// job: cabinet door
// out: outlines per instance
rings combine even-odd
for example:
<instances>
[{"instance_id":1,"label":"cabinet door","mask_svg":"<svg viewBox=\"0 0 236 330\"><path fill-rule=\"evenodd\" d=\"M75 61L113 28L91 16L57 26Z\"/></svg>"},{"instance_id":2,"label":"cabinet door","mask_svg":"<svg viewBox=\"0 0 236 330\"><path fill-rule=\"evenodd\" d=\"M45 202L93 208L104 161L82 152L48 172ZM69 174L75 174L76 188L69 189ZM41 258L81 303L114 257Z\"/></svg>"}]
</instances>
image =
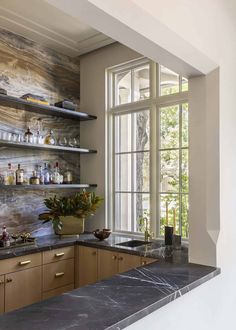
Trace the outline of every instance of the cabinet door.
<instances>
[{"instance_id":1,"label":"cabinet door","mask_svg":"<svg viewBox=\"0 0 236 330\"><path fill-rule=\"evenodd\" d=\"M97 249L95 248L86 247L82 246L79 246L79 251L78 258L77 263L78 261L78 269L79 285L80 287L85 285L92 284L96 282L97 282L97 266L98 262L97 257Z\"/></svg>"},{"instance_id":2,"label":"cabinet door","mask_svg":"<svg viewBox=\"0 0 236 330\"><path fill-rule=\"evenodd\" d=\"M5 277L5 313L22 307L31 304L35 303L41 300L42 283L41 276L41 267L36 267L14 273L6 274Z\"/></svg>"},{"instance_id":3,"label":"cabinet door","mask_svg":"<svg viewBox=\"0 0 236 330\"><path fill-rule=\"evenodd\" d=\"M141 264L141 260L140 256L136 256L122 253L119 253L118 260L118 269L119 273L127 271L140 266Z\"/></svg>"},{"instance_id":4,"label":"cabinet door","mask_svg":"<svg viewBox=\"0 0 236 330\"><path fill-rule=\"evenodd\" d=\"M100 280L108 278L118 273L118 253L112 251L104 250L98 250L98 280Z\"/></svg>"},{"instance_id":5,"label":"cabinet door","mask_svg":"<svg viewBox=\"0 0 236 330\"><path fill-rule=\"evenodd\" d=\"M0 276L0 313L1 315L4 311L4 276Z\"/></svg>"}]
</instances>

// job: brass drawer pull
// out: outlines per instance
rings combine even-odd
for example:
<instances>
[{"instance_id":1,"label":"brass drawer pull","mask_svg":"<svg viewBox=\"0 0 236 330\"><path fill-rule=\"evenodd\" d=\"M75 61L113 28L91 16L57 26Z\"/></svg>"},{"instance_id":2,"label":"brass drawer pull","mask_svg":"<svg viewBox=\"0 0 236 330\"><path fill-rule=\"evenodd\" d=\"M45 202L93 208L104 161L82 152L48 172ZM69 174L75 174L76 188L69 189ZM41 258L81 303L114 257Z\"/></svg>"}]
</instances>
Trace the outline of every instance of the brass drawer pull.
<instances>
[{"instance_id":1,"label":"brass drawer pull","mask_svg":"<svg viewBox=\"0 0 236 330\"><path fill-rule=\"evenodd\" d=\"M3 285L5 283L4 280L0 280L0 285Z\"/></svg>"},{"instance_id":2,"label":"brass drawer pull","mask_svg":"<svg viewBox=\"0 0 236 330\"><path fill-rule=\"evenodd\" d=\"M7 278L6 281L8 283L12 282L13 280L11 278Z\"/></svg>"},{"instance_id":3,"label":"brass drawer pull","mask_svg":"<svg viewBox=\"0 0 236 330\"><path fill-rule=\"evenodd\" d=\"M65 275L65 273L63 272L59 272L61 273L57 273L55 274L55 278L61 277Z\"/></svg>"},{"instance_id":4,"label":"brass drawer pull","mask_svg":"<svg viewBox=\"0 0 236 330\"><path fill-rule=\"evenodd\" d=\"M117 258L114 254L112 257L112 260L116 260Z\"/></svg>"},{"instance_id":5,"label":"brass drawer pull","mask_svg":"<svg viewBox=\"0 0 236 330\"><path fill-rule=\"evenodd\" d=\"M56 252L55 257L60 257L65 255L65 253L63 252L59 253L57 253Z\"/></svg>"},{"instance_id":6,"label":"brass drawer pull","mask_svg":"<svg viewBox=\"0 0 236 330\"><path fill-rule=\"evenodd\" d=\"M21 266L26 265L31 263L31 260L25 260L27 261L23 261L19 262L20 267Z\"/></svg>"},{"instance_id":7,"label":"brass drawer pull","mask_svg":"<svg viewBox=\"0 0 236 330\"><path fill-rule=\"evenodd\" d=\"M143 260L142 265L146 265L147 263L148 262L144 261Z\"/></svg>"}]
</instances>

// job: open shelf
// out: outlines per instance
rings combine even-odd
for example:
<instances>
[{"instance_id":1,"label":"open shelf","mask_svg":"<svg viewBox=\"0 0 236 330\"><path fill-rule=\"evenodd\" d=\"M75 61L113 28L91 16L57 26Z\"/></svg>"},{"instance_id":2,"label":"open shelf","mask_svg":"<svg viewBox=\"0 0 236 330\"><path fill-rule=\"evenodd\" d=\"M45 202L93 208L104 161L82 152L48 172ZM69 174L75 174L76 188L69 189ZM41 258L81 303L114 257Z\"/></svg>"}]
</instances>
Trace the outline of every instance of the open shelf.
<instances>
[{"instance_id":1,"label":"open shelf","mask_svg":"<svg viewBox=\"0 0 236 330\"><path fill-rule=\"evenodd\" d=\"M39 113L39 114L59 117L81 121L93 120L97 119L97 117L83 112L74 111L49 105L43 105L32 102L27 101L23 99L11 96L0 94L0 105L2 105L15 108L21 110Z\"/></svg>"},{"instance_id":2,"label":"open shelf","mask_svg":"<svg viewBox=\"0 0 236 330\"><path fill-rule=\"evenodd\" d=\"M83 154L98 153L96 152L98 151L85 148L80 148L68 147L53 145L37 144L33 144L22 142L15 142L3 140L0 140L0 147L9 147L29 149L40 150L52 150L57 151L70 152Z\"/></svg>"},{"instance_id":3,"label":"open shelf","mask_svg":"<svg viewBox=\"0 0 236 330\"><path fill-rule=\"evenodd\" d=\"M38 190L57 189L75 189L92 188L96 188L97 186L97 184L50 184L46 185L0 185L0 189L9 190L13 189L22 190L26 190L24 189L31 190Z\"/></svg>"}]
</instances>

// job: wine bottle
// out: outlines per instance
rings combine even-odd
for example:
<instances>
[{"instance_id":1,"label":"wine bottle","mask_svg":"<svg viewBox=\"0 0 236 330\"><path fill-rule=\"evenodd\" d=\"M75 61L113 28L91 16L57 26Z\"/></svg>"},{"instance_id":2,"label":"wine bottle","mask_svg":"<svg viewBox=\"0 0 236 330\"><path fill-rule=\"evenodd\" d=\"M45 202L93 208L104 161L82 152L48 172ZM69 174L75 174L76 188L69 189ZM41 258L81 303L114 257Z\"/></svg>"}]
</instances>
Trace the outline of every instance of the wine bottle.
<instances>
[{"instance_id":1,"label":"wine bottle","mask_svg":"<svg viewBox=\"0 0 236 330\"><path fill-rule=\"evenodd\" d=\"M22 185L24 182L24 170L20 168L20 164L18 164L18 169L16 171L16 185Z\"/></svg>"}]
</instances>

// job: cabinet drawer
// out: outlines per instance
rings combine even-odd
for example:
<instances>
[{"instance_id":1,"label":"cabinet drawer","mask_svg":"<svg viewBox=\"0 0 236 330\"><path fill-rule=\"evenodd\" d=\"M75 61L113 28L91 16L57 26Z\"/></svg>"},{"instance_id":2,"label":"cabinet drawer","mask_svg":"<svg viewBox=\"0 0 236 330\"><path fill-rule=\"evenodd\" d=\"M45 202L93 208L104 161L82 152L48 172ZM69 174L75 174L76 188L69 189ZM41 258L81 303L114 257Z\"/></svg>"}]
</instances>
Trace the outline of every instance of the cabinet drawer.
<instances>
[{"instance_id":1,"label":"cabinet drawer","mask_svg":"<svg viewBox=\"0 0 236 330\"><path fill-rule=\"evenodd\" d=\"M46 264L62 260L67 259L74 258L74 246L69 246L71 247L66 247L52 250L43 252L43 264Z\"/></svg>"},{"instance_id":2,"label":"cabinet drawer","mask_svg":"<svg viewBox=\"0 0 236 330\"><path fill-rule=\"evenodd\" d=\"M72 284L68 285L67 285L63 287L62 287L52 290L48 291L43 293L43 297L42 298L43 300L51 298L62 294L66 292L70 291L74 289L74 285Z\"/></svg>"},{"instance_id":3,"label":"cabinet drawer","mask_svg":"<svg viewBox=\"0 0 236 330\"><path fill-rule=\"evenodd\" d=\"M45 265L43 265L43 290L44 292L68 285L74 283L74 259L68 259Z\"/></svg>"},{"instance_id":4,"label":"cabinet drawer","mask_svg":"<svg viewBox=\"0 0 236 330\"><path fill-rule=\"evenodd\" d=\"M42 261L41 254L42 253L37 253L35 254L31 254L23 256L12 258L5 260L1 260L0 263L0 275L9 273L23 270L37 266L40 266Z\"/></svg>"}]
</instances>

